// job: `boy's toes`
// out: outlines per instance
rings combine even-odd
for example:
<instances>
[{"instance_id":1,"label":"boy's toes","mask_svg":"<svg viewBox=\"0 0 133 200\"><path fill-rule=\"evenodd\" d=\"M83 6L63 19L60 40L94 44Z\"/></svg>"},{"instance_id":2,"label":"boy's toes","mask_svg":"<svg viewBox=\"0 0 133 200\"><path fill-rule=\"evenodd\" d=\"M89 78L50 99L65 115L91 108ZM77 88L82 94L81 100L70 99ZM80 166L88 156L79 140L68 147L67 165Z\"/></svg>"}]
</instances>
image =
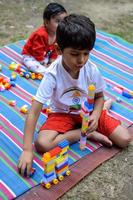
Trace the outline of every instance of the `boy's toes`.
<instances>
[{"instance_id":1,"label":"boy's toes","mask_svg":"<svg viewBox=\"0 0 133 200\"><path fill-rule=\"evenodd\" d=\"M93 132L93 133L88 134L87 138L93 140L97 142L102 143L102 144L107 146L110 147L112 146L112 142L108 137L101 134L97 132Z\"/></svg>"}]
</instances>

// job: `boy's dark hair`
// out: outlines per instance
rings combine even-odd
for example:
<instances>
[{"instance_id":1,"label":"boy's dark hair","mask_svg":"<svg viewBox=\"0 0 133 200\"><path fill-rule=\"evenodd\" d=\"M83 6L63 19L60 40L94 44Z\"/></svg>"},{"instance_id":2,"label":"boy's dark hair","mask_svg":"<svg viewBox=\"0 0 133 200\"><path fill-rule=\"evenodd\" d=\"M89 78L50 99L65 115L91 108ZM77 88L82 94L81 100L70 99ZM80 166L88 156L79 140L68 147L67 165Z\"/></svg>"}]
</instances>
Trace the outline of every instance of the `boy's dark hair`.
<instances>
[{"instance_id":1,"label":"boy's dark hair","mask_svg":"<svg viewBox=\"0 0 133 200\"><path fill-rule=\"evenodd\" d=\"M57 3L51 3L49 4L48 4L44 10L43 15L43 20L47 19L48 20L52 19L50 18L53 17L58 14L66 12L64 13L68 13L67 12L63 6Z\"/></svg>"},{"instance_id":2,"label":"boy's dark hair","mask_svg":"<svg viewBox=\"0 0 133 200\"><path fill-rule=\"evenodd\" d=\"M94 24L88 17L81 15L72 14L66 17L60 22L59 23L57 28L56 35L57 42L59 46L62 51L66 48L69 47L76 49L86 49L91 50L93 49L96 37L95 25Z\"/></svg>"}]
</instances>

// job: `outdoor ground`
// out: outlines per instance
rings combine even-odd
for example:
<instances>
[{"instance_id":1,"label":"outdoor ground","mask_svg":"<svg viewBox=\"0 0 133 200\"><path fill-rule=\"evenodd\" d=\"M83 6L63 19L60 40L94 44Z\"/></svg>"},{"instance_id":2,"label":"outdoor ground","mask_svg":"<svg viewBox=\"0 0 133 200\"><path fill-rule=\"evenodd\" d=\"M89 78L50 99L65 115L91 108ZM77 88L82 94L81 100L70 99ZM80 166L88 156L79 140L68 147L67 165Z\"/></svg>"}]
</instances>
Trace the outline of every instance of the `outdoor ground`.
<instances>
[{"instance_id":1,"label":"outdoor ground","mask_svg":"<svg viewBox=\"0 0 133 200\"><path fill-rule=\"evenodd\" d=\"M78 184L66 194L60 200L72 199L70 200L112 200L133 200L133 142L128 148L124 150L112 159L104 163L85 178ZM96 24L96 28L106 31L106 32L115 34L130 42L133 42L133 32L132 28L133 20L133 0L92 0L94 1L88 0L59 0L55 1L64 5L68 12L75 13L81 13L86 15L90 17ZM47 0L43 1L44 0L0 0L0 46L9 43L17 41L17 40L26 39L33 30L42 23L42 15L43 9L47 3L52 2Z\"/></svg>"}]
</instances>

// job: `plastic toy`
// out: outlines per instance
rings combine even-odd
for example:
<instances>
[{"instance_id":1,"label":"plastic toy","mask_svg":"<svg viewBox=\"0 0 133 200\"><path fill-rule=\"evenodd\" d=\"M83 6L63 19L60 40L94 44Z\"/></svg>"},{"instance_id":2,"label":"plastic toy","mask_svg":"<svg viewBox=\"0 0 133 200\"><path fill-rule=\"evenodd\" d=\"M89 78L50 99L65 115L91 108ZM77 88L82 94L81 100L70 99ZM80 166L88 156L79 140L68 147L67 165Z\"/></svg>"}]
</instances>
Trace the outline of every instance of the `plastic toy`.
<instances>
[{"instance_id":1,"label":"plastic toy","mask_svg":"<svg viewBox=\"0 0 133 200\"><path fill-rule=\"evenodd\" d=\"M29 177L31 177L35 172L36 171L35 168L31 168L30 170L30 174ZM27 169L25 169L24 174L25 177L27 177Z\"/></svg>"},{"instance_id":2,"label":"plastic toy","mask_svg":"<svg viewBox=\"0 0 133 200\"><path fill-rule=\"evenodd\" d=\"M81 111L82 123L81 131L80 142L80 149L83 150L85 149L87 137L86 134L89 127L89 117L90 113L93 109L94 105L94 100L95 90L95 86L94 84L90 84L88 88L88 96L86 101L84 101L81 107Z\"/></svg>"},{"instance_id":3,"label":"plastic toy","mask_svg":"<svg viewBox=\"0 0 133 200\"><path fill-rule=\"evenodd\" d=\"M20 112L24 114L27 114L28 112L28 106L27 105L23 105L20 109Z\"/></svg>"},{"instance_id":4,"label":"plastic toy","mask_svg":"<svg viewBox=\"0 0 133 200\"><path fill-rule=\"evenodd\" d=\"M14 100L10 100L9 103L10 106L15 106L16 105L16 101Z\"/></svg>"},{"instance_id":5,"label":"plastic toy","mask_svg":"<svg viewBox=\"0 0 133 200\"><path fill-rule=\"evenodd\" d=\"M11 73L10 81L12 81L16 80L16 73L14 72Z\"/></svg>"},{"instance_id":6,"label":"plastic toy","mask_svg":"<svg viewBox=\"0 0 133 200\"><path fill-rule=\"evenodd\" d=\"M129 91L129 92L124 90L122 87L120 87L114 86L113 88L112 86L112 90L116 91L116 92L129 99L133 98L133 91Z\"/></svg>"},{"instance_id":7,"label":"plastic toy","mask_svg":"<svg viewBox=\"0 0 133 200\"><path fill-rule=\"evenodd\" d=\"M10 80L1 76L0 77L0 91L2 91L7 90L11 88L11 85Z\"/></svg>"},{"instance_id":8,"label":"plastic toy","mask_svg":"<svg viewBox=\"0 0 133 200\"><path fill-rule=\"evenodd\" d=\"M15 63L16 62L11 62L10 66L9 64L9 69L15 71L20 72L21 70L21 64Z\"/></svg>"},{"instance_id":9,"label":"plastic toy","mask_svg":"<svg viewBox=\"0 0 133 200\"><path fill-rule=\"evenodd\" d=\"M1 83L0 85L0 90L2 93L5 89L5 88Z\"/></svg>"},{"instance_id":10,"label":"plastic toy","mask_svg":"<svg viewBox=\"0 0 133 200\"><path fill-rule=\"evenodd\" d=\"M44 170L44 175L41 181L41 185L47 189L49 189L50 188L52 183L55 184L56 184L64 179L64 175L70 176L70 172L68 162L68 156L69 142L67 140L63 140L63 141L59 143L57 147L53 148L51 151L44 153L42 158Z\"/></svg>"},{"instance_id":11,"label":"plastic toy","mask_svg":"<svg viewBox=\"0 0 133 200\"><path fill-rule=\"evenodd\" d=\"M31 73L28 71L21 71L20 74L21 77L24 77L28 79L31 78Z\"/></svg>"},{"instance_id":12,"label":"plastic toy","mask_svg":"<svg viewBox=\"0 0 133 200\"><path fill-rule=\"evenodd\" d=\"M14 81L11 81L7 78L3 78L5 77L0 76L0 91L8 90L13 86L14 87L16 85Z\"/></svg>"},{"instance_id":13,"label":"plastic toy","mask_svg":"<svg viewBox=\"0 0 133 200\"><path fill-rule=\"evenodd\" d=\"M31 77L34 81L34 79L42 80L43 76L44 75L37 73L39 74L35 73L31 73Z\"/></svg>"},{"instance_id":14,"label":"plastic toy","mask_svg":"<svg viewBox=\"0 0 133 200\"><path fill-rule=\"evenodd\" d=\"M11 62L10 66L9 64L9 69L13 71L15 71L22 77L26 77L24 78L29 79L30 78L34 80L35 79L42 80L43 76L42 74L37 73L33 73L29 71L28 71L26 67L20 64L15 62ZM10 80L15 80L14 74L13 76L11 76Z\"/></svg>"}]
</instances>

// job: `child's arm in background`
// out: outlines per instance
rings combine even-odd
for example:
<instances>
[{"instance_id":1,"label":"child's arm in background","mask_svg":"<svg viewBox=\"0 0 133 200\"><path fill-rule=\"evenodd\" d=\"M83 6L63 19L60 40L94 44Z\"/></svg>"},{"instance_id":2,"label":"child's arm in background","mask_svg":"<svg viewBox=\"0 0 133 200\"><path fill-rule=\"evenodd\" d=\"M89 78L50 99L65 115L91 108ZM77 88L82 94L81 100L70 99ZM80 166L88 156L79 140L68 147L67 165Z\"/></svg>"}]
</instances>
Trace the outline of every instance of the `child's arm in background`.
<instances>
[{"instance_id":1,"label":"child's arm in background","mask_svg":"<svg viewBox=\"0 0 133 200\"><path fill-rule=\"evenodd\" d=\"M33 156L32 142L36 124L40 113L42 108L43 104L37 101L33 101L32 105L27 116L25 124L24 132L23 147L23 151L19 159L18 164L18 169L20 174L24 176L24 173L26 169L27 171L27 176L31 175L30 174L31 166L32 166Z\"/></svg>"},{"instance_id":2,"label":"child's arm in background","mask_svg":"<svg viewBox=\"0 0 133 200\"><path fill-rule=\"evenodd\" d=\"M96 130L98 126L98 121L101 114L102 108L103 110L104 101L104 97L103 92L98 92L100 93L96 93L95 96L94 103L94 107L93 111L90 116L89 119L89 127L88 132L91 132Z\"/></svg>"}]
</instances>

